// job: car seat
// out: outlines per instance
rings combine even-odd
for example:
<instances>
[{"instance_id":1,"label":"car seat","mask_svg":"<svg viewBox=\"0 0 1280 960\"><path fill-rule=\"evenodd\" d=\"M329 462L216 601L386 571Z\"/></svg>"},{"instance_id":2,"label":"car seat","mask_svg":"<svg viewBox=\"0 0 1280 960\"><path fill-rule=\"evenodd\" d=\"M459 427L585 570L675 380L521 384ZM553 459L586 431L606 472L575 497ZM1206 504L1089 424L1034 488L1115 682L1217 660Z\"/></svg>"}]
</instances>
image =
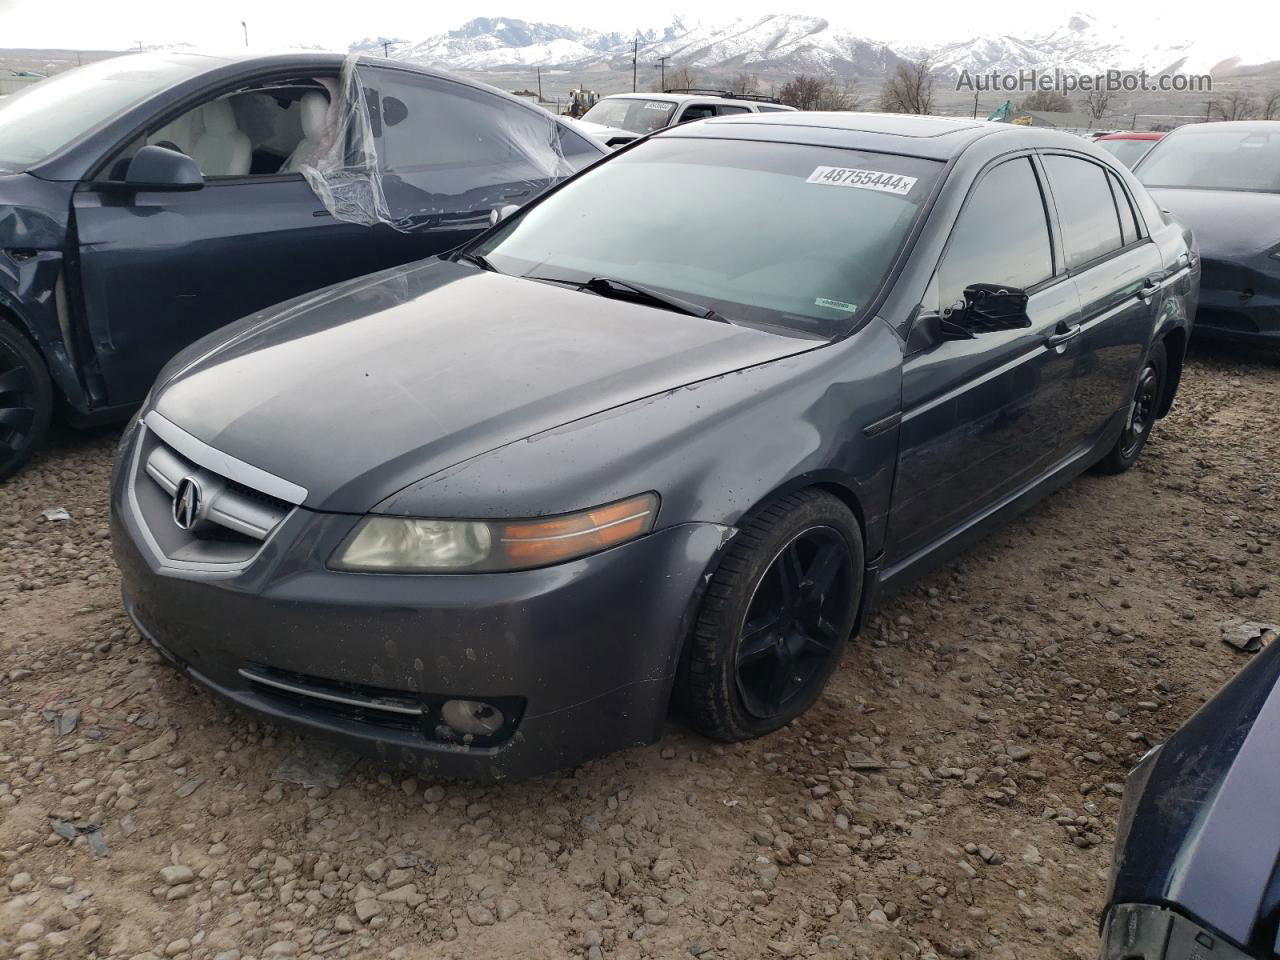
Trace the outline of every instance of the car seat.
<instances>
[{"instance_id":1,"label":"car seat","mask_svg":"<svg viewBox=\"0 0 1280 960\"><path fill-rule=\"evenodd\" d=\"M305 93L299 102L301 127L304 135L283 166L280 172L298 172L303 164L315 161L317 153L322 145L328 126L329 102L323 93L313 91Z\"/></svg>"},{"instance_id":2,"label":"car seat","mask_svg":"<svg viewBox=\"0 0 1280 960\"><path fill-rule=\"evenodd\" d=\"M249 137L239 129L231 104L226 100L216 100L201 107L201 118L204 129L193 145L191 155L205 177L234 176L244 176L249 173L252 160L252 147Z\"/></svg>"}]
</instances>

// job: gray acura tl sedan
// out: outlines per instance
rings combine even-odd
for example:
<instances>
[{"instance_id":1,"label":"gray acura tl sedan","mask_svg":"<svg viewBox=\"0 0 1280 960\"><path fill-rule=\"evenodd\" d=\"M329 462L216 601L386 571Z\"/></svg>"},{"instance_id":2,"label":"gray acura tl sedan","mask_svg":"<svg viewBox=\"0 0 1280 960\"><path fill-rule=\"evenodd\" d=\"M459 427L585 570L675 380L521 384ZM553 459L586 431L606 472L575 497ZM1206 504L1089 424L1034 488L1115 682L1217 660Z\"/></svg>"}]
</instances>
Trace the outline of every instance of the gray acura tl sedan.
<instances>
[{"instance_id":1,"label":"gray acura tl sedan","mask_svg":"<svg viewBox=\"0 0 1280 960\"><path fill-rule=\"evenodd\" d=\"M673 702L696 729L728 741L775 731L812 705L876 599L1089 467L1112 473L1129 468L1174 398L1196 302L1199 266L1191 237L1112 156L1069 134L946 118L799 113L709 120L672 129L630 145L542 196L452 254L340 284L248 317L192 346L167 366L120 446L112 489L113 537L128 611L141 632L190 677L238 705L429 775L526 776L657 739Z\"/></svg>"}]
</instances>

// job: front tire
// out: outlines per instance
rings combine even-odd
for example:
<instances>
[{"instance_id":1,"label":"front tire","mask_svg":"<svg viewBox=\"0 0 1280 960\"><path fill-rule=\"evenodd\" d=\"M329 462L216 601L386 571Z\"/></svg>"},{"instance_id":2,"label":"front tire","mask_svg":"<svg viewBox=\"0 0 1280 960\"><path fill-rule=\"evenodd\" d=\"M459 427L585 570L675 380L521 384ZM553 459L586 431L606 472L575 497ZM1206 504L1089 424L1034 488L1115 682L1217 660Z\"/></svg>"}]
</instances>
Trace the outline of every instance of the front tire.
<instances>
[{"instance_id":1,"label":"front tire","mask_svg":"<svg viewBox=\"0 0 1280 960\"><path fill-rule=\"evenodd\" d=\"M27 339L9 323L0 318L0 482L17 473L29 460L44 438L51 418L53 398L51 384L41 356Z\"/></svg>"},{"instance_id":2,"label":"front tire","mask_svg":"<svg viewBox=\"0 0 1280 960\"><path fill-rule=\"evenodd\" d=\"M1126 471L1135 463L1146 444L1153 427L1167 380L1167 353L1163 341L1152 345L1138 380L1123 429L1114 446L1093 468L1095 472L1112 475Z\"/></svg>"},{"instance_id":3,"label":"front tire","mask_svg":"<svg viewBox=\"0 0 1280 960\"><path fill-rule=\"evenodd\" d=\"M810 489L777 498L745 520L728 546L703 599L677 685L677 696L690 725L705 735L725 742L761 736L784 726L813 706L838 663L855 620L862 592L864 565L862 530L850 509L832 494Z\"/></svg>"}]
</instances>

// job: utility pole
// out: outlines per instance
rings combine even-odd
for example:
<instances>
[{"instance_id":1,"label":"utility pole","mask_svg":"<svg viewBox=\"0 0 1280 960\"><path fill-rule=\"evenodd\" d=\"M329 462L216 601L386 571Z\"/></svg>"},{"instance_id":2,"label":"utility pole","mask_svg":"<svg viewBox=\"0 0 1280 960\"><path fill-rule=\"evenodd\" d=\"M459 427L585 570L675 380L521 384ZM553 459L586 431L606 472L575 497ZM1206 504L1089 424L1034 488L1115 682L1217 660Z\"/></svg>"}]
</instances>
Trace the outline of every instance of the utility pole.
<instances>
[{"instance_id":1,"label":"utility pole","mask_svg":"<svg viewBox=\"0 0 1280 960\"><path fill-rule=\"evenodd\" d=\"M663 55L658 58L661 78L660 83L660 90L665 92L665 63L670 58L669 55Z\"/></svg>"},{"instance_id":2,"label":"utility pole","mask_svg":"<svg viewBox=\"0 0 1280 960\"><path fill-rule=\"evenodd\" d=\"M976 121L978 114L978 104L979 96L977 92L975 92L974 96L973 117Z\"/></svg>"},{"instance_id":3,"label":"utility pole","mask_svg":"<svg viewBox=\"0 0 1280 960\"><path fill-rule=\"evenodd\" d=\"M543 98L541 80L541 69L539 65L537 68L538 99L541 104Z\"/></svg>"},{"instance_id":4,"label":"utility pole","mask_svg":"<svg viewBox=\"0 0 1280 960\"><path fill-rule=\"evenodd\" d=\"M244 36L244 42L246 47L250 46L249 45L249 39L247 25L246 21L241 21L241 25L243 30Z\"/></svg>"},{"instance_id":5,"label":"utility pole","mask_svg":"<svg viewBox=\"0 0 1280 960\"><path fill-rule=\"evenodd\" d=\"M382 44L384 48L384 58L389 59L389 52L390 40L383 40Z\"/></svg>"},{"instance_id":6,"label":"utility pole","mask_svg":"<svg viewBox=\"0 0 1280 960\"><path fill-rule=\"evenodd\" d=\"M143 52L144 48L142 40L136 40L135 42L137 45L139 52Z\"/></svg>"},{"instance_id":7,"label":"utility pole","mask_svg":"<svg viewBox=\"0 0 1280 960\"><path fill-rule=\"evenodd\" d=\"M638 52L638 46L639 36L637 34L633 41L633 92L637 92L637 74Z\"/></svg>"}]
</instances>

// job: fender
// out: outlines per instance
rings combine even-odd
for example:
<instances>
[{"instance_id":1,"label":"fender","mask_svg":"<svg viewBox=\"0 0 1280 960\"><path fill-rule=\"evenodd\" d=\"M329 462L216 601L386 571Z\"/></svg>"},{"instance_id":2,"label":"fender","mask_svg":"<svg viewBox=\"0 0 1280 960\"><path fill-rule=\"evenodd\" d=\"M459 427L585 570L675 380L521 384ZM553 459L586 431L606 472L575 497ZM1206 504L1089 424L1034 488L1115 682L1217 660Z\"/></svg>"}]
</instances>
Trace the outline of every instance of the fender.
<instances>
[{"instance_id":1,"label":"fender","mask_svg":"<svg viewBox=\"0 0 1280 960\"><path fill-rule=\"evenodd\" d=\"M84 414L92 407L92 402L79 379L75 356L68 344L71 334L70 321L62 277L65 259L60 251L1 249L0 254L0 313L30 339L42 357L55 387L75 413Z\"/></svg>"},{"instance_id":2,"label":"fender","mask_svg":"<svg viewBox=\"0 0 1280 960\"><path fill-rule=\"evenodd\" d=\"M53 183L28 174L0 177L0 311L30 339L43 358L54 385L74 412L86 412L93 404L80 378L77 355L72 310L66 284L67 249L72 240L69 219L71 185Z\"/></svg>"}]
</instances>

